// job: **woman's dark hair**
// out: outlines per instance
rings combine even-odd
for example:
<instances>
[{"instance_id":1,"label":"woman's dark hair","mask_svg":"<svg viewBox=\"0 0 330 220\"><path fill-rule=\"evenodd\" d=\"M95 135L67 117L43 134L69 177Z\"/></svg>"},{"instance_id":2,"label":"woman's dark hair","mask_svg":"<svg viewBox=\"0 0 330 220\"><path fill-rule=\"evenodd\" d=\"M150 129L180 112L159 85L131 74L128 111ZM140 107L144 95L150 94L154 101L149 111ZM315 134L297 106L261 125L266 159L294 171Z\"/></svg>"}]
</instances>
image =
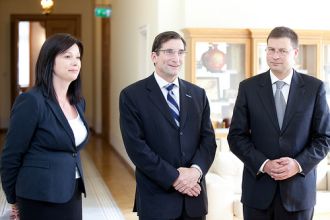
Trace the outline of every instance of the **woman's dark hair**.
<instances>
[{"instance_id":1,"label":"woman's dark hair","mask_svg":"<svg viewBox=\"0 0 330 220\"><path fill-rule=\"evenodd\" d=\"M159 50L160 49L161 49L163 43L164 43L170 40L175 39L179 39L183 42L184 46L184 49L186 49L186 43L184 39L181 35L176 32L172 31L168 31L158 34L155 38L152 47L152 52L156 52L158 56Z\"/></svg>"},{"instance_id":2,"label":"woman's dark hair","mask_svg":"<svg viewBox=\"0 0 330 220\"><path fill-rule=\"evenodd\" d=\"M62 33L58 33L53 35L46 39L46 40L42 46L36 63L36 68L35 72L36 76L35 87L41 89L43 93L51 99L57 102L56 94L53 85L53 79L54 67L55 59L57 55L63 53L68 49L75 44L78 46L80 53L80 59L82 59L83 53L83 46L81 42L77 39L69 34ZM75 104L82 98L81 89L81 79L79 74L76 80L72 81L69 86L67 94L70 104Z\"/></svg>"}]
</instances>

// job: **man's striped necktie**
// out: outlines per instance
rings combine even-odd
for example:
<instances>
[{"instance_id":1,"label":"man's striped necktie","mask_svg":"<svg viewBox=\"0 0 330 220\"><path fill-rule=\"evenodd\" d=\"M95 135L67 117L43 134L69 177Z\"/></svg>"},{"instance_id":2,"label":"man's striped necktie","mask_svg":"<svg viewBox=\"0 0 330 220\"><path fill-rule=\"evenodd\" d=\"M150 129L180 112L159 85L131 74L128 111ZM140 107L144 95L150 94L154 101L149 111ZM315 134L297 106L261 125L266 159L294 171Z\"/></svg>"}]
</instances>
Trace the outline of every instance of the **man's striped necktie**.
<instances>
[{"instance_id":1,"label":"man's striped necktie","mask_svg":"<svg viewBox=\"0 0 330 220\"><path fill-rule=\"evenodd\" d=\"M171 113L174 118L177 125L179 127L180 124L179 107L176 101L175 96L172 90L175 85L176 84L171 84L166 87L166 88L168 92L167 97L167 102L170 108Z\"/></svg>"}]
</instances>

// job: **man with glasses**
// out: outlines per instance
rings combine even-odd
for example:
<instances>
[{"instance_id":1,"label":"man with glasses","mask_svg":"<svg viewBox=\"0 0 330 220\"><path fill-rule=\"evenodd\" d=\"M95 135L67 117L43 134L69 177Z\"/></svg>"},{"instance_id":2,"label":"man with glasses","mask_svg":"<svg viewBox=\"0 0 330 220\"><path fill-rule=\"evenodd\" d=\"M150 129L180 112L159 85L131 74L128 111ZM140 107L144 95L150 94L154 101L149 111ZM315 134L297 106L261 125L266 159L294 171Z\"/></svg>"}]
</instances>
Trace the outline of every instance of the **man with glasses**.
<instances>
[{"instance_id":1,"label":"man with glasses","mask_svg":"<svg viewBox=\"0 0 330 220\"><path fill-rule=\"evenodd\" d=\"M311 76L300 73L293 68L295 59L298 54L298 36L294 31L286 27L276 27L270 33L267 39L266 59L270 69L266 72L241 82L228 137L230 149L244 164L242 188L242 197L244 220L308 220L312 219L316 196L316 166L328 154L330 139L330 119L325 90L323 82Z\"/></svg>"},{"instance_id":2,"label":"man with glasses","mask_svg":"<svg viewBox=\"0 0 330 220\"><path fill-rule=\"evenodd\" d=\"M207 213L207 203L206 186L204 177L212 163L215 155L216 145L214 131L210 119L210 110L208 100L204 90L184 80L178 78L183 62L186 51L186 42L177 32L169 31L158 34L153 41L151 57L155 67L154 74L123 89L120 95L120 125L125 147L130 158L136 167L135 173L137 186L134 209L138 214L140 220L167 220L171 219L194 220L204 220Z\"/></svg>"}]
</instances>

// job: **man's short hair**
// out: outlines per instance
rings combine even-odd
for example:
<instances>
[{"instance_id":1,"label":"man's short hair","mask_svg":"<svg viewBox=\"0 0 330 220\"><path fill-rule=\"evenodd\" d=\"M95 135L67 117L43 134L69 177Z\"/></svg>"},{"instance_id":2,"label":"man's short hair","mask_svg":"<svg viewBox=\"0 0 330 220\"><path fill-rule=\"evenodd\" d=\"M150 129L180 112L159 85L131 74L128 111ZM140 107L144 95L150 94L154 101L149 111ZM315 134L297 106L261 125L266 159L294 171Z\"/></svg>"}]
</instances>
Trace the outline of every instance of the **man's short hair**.
<instances>
[{"instance_id":1,"label":"man's short hair","mask_svg":"<svg viewBox=\"0 0 330 220\"><path fill-rule=\"evenodd\" d=\"M291 29L287 27L281 26L277 27L275 27L270 33L267 38L267 43L270 38L289 38L293 47L294 48L298 48L298 35Z\"/></svg>"}]
</instances>

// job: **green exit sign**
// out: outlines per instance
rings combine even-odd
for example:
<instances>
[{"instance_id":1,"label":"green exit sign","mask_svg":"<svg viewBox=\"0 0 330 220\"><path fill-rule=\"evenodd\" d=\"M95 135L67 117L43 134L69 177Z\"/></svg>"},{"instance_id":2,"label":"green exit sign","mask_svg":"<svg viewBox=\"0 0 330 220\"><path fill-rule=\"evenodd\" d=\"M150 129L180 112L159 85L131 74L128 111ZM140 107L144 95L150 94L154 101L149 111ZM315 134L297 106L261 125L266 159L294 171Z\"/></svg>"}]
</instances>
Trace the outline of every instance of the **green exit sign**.
<instances>
[{"instance_id":1,"label":"green exit sign","mask_svg":"<svg viewBox=\"0 0 330 220\"><path fill-rule=\"evenodd\" d=\"M109 18L111 16L111 12L112 12L111 8L107 7L96 7L95 10L95 16L98 17L105 18Z\"/></svg>"}]
</instances>

